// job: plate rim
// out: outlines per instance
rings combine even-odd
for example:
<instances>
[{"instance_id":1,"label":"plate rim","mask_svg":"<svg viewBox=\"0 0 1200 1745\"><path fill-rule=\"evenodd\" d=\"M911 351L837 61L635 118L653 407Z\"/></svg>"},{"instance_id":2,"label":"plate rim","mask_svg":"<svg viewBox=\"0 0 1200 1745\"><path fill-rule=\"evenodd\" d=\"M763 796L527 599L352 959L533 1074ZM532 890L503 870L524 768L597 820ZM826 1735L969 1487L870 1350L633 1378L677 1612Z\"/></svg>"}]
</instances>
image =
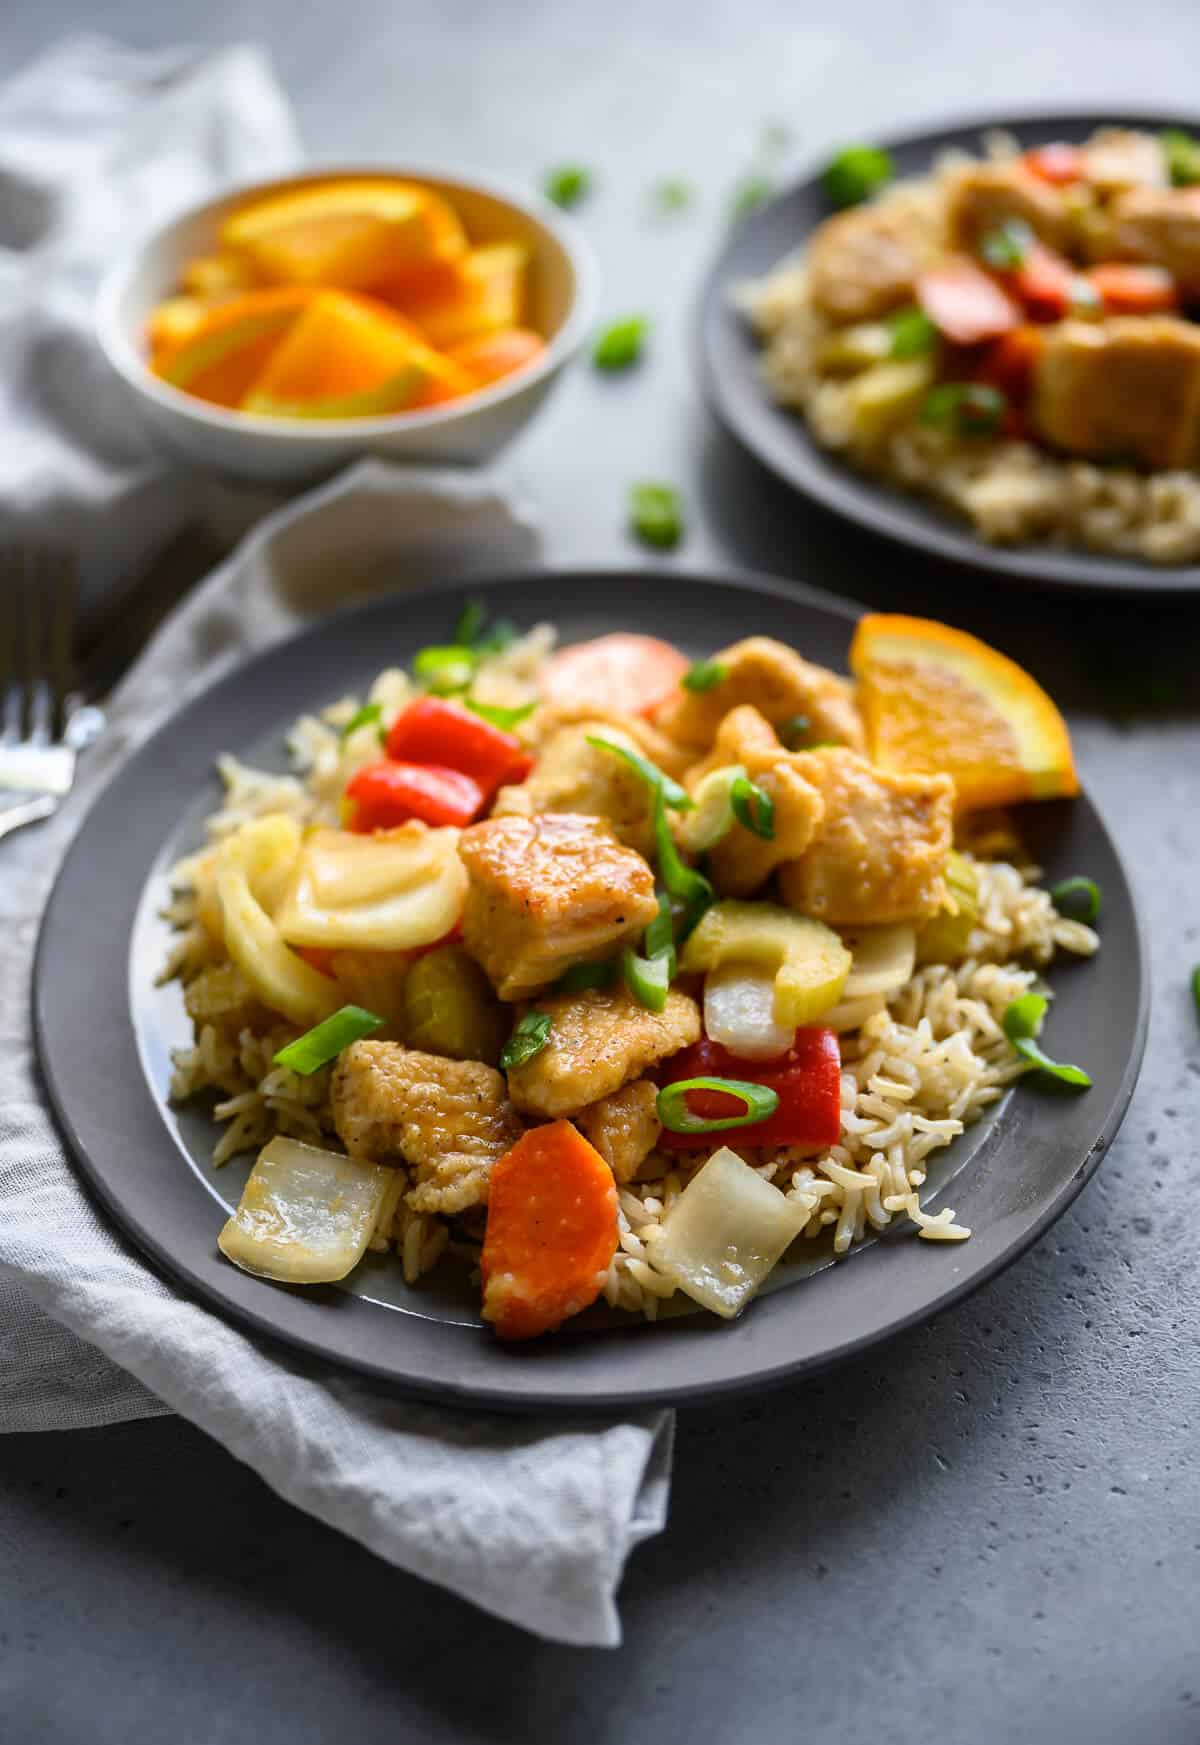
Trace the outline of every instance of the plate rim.
<instances>
[{"instance_id":1,"label":"plate rim","mask_svg":"<svg viewBox=\"0 0 1200 1745\"><path fill-rule=\"evenodd\" d=\"M1128 897L1131 926L1127 946L1133 953L1138 989L1131 1048L1092 1145L1070 1175L1042 1204L1036 1217L967 1277L942 1283L926 1300L872 1331L832 1343L818 1356L737 1371L713 1379L672 1381L667 1364L661 1381L631 1393L627 1385L571 1393L528 1386L515 1395L500 1372L496 1385L408 1374L354 1353L331 1351L326 1337L295 1326L281 1327L270 1306L285 1297L302 1303L301 1319L336 1293L296 1293L264 1283L225 1265L216 1288L143 1224L126 1200L115 1195L92 1157L57 1060L46 988L47 964L57 946L58 913L72 870L89 848L89 832L111 791L161 746L165 735L218 693L343 625L427 603L452 603L458 595L539 584L670 578L686 587L722 589L779 598L851 624L864 608L806 584L732 568L663 571L649 564L553 564L467 578L463 582L400 592L352 604L312 622L197 685L178 709L163 711L137 746L93 795L57 872L39 927L31 984L35 1052L41 1079L77 1178L153 1268L189 1297L243 1330L264 1336L284 1352L293 1347L335 1370L360 1373L403 1394L468 1409L523 1413L546 1410L582 1415L686 1404L761 1391L823 1372L949 1309L1013 1264L1062 1215L1097 1169L1129 1107L1146 1048L1150 991L1145 932L1124 858L1099 807L1086 790L1081 794L1104 837ZM115 946L125 998L116 1026L136 1059L137 1043L127 990L130 965L128 931ZM174 1145L139 1064L135 1080L164 1139ZM130 924L143 898L151 862L146 863L130 901ZM494 1341L481 1329L491 1351L499 1353ZM566 1339L551 1348L570 1349Z\"/></svg>"},{"instance_id":2,"label":"plate rim","mask_svg":"<svg viewBox=\"0 0 1200 1745\"><path fill-rule=\"evenodd\" d=\"M807 500L880 539L987 577L1056 593L1160 597L1200 594L1200 560L1184 565L1156 566L1133 558L1045 544L991 546L930 500L886 486L860 474L816 443L800 414L772 404L761 387L746 416L713 352L732 317L727 294L737 275L732 268L746 235L800 195L818 194L825 159L807 158L770 199L724 240L706 266L692 311L691 344L704 403L719 428L774 477ZM1200 117L1121 101L1099 112L1090 104L1003 113L959 113L882 131L875 143L892 152L917 148L933 153L963 142L960 136L997 131L1023 132L1103 124L1155 128L1182 126L1200 134ZM772 413L788 418L795 447L786 455L754 431Z\"/></svg>"}]
</instances>

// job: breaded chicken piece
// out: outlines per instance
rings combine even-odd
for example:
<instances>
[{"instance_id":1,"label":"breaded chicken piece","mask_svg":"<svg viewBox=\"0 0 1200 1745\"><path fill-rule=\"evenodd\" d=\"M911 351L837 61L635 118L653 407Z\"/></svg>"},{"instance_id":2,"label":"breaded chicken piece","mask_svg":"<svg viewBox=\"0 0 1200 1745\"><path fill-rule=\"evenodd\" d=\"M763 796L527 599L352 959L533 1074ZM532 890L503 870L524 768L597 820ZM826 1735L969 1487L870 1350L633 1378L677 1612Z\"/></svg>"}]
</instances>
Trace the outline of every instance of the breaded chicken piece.
<instances>
[{"instance_id":1,"label":"breaded chicken piece","mask_svg":"<svg viewBox=\"0 0 1200 1745\"><path fill-rule=\"evenodd\" d=\"M1200 291L1200 188L1141 188L1131 189L1115 197L1109 210L1104 244L1105 258L1157 264L1167 269L1185 291Z\"/></svg>"},{"instance_id":2,"label":"breaded chicken piece","mask_svg":"<svg viewBox=\"0 0 1200 1745\"><path fill-rule=\"evenodd\" d=\"M819 828L824 812L823 796L804 773L804 754L788 752L780 743L772 725L749 703L733 709L721 723L711 754L688 772L686 785L693 794L708 771L739 764L774 803L774 835L765 840L735 821L728 834L709 851L709 870L717 890L724 896L746 896L761 888L778 866L803 855ZM686 846L689 815L684 813L679 829Z\"/></svg>"},{"instance_id":3,"label":"breaded chicken piece","mask_svg":"<svg viewBox=\"0 0 1200 1745\"><path fill-rule=\"evenodd\" d=\"M656 726L678 744L695 747L697 754L710 748L725 714L743 704L751 704L775 728L798 715L807 718L813 737L863 749L863 731L849 682L824 667L807 662L791 648L769 637L755 636L740 641L711 657L727 670L723 681L700 692L680 691L677 699L665 705L656 715Z\"/></svg>"},{"instance_id":4,"label":"breaded chicken piece","mask_svg":"<svg viewBox=\"0 0 1200 1745\"><path fill-rule=\"evenodd\" d=\"M1101 321L1066 321L1047 327L1035 370L1031 415L1034 426L1047 441L1069 454L1104 461L1132 459L1152 468L1188 466L1200 450L1200 327L1171 315L1114 317Z\"/></svg>"},{"instance_id":5,"label":"breaded chicken piece","mask_svg":"<svg viewBox=\"0 0 1200 1745\"><path fill-rule=\"evenodd\" d=\"M574 1119L576 1125L609 1165L618 1184L631 1181L658 1141L662 1126L657 1113L657 1087L648 1079L639 1079L580 1111Z\"/></svg>"},{"instance_id":6,"label":"breaded chicken piece","mask_svg":"<svg viewBox=\"0 0 1200 1745\"><path fill-rule=\"evenodd\" d=\"M602 721L590 720L557 729L542 745L532 774L521 784L501 788L493 808L492 816L567 813L605 819L621 842L648 858L654 850L654 799L646 780L621 757L588 742L597 737L640 754L640 747L629 732Z\"/></svg>"},{"instance_id":7,"label":"breaded chicken piece","mask_svg":"<svg viewBox=\"0 0 1200 1745\"><path fill-rule=\"evenodd\" d=\"M547 1118L570 1117L613 1093L656 1063L699 1039L701 1027L699 1006L688 996L672 988L661 1014L641 1006L624 986L557 995L537 1001L537 1010L552 1019L548 1044L522 1066L509 1071L509 1092L515 1106L523 1112Z\"/></svg>"},{"instance_id":8,"label":"breaded chicken piece","mask_svg":"<svg viewBox=\"0 0 1200 1745\"><path fill-rule=\"evenodd\" d=\"M820 312L839 324L872 320L913 299L916 276L924 262L926 251L923 232L908 214L881 206L868 205L831 217L819 227L806 251L812 300Z\"/></svg>"},{"instance_id":9,"label":"breaded chicken piece","mask_svg":"<svg viewBox=\"0 0 1200 1745\"><path fill-rule=\"evenodd\" d=\"M537 753L561 728L586 723L616 728L629 736L643 754L667 773L678 779L692 759L692 751L677 744L648 719L614 710L597 710L594 704L583 702L577 705L563 703L543 704L529 723L528 744Z\"/></svg>"},{"instance_id":10,"label":"breaded chicken piece","mask_svg":"<svg viewBox=\"0 0 1200 1745\"><path fill-rule=\"evenodd\" d=\"M784 902L803 914L832 924L851 925L926 919L935 913L945 898L943 871L952 844L954 783L949 775L907 775L880 770L849 750L831 749L801 754L825 802L825 816L815 840L803 856L779 869L779 886Z\"/></svg>"},{"instance_id":11,"label":"breaded chicken piece","mask_svg":"<svg viewBox=\"0 0 1200 1745\"><path fill-rule=\"evenodd\" d=\"M567 813L492 818L463 830L458 848L469 879L462 921L464 945L489 976L500 998L513 1001L553 981L569 965L610 955L614 948L639 934L658 913L653 876L645 859L620 843L602 820Z\"/></svg>"},{"instance_id":12,"label":"breaded chicken piece","mask_svg":"<svg viewBox=\"0 0 1200 1745\"><path fill-rule=\"evenodd\" d=\"M188 982L184 990L185 1007L197 1030L204 1024L212 1024L230 1037L246 1028L263 1031L280 1022L279 1018L268 1011L239 967L230 961L204 968Z\"/></svg>"},{"instance_id":13,"label":"breaded chicken piece","mask_svg":"<svg viewBox=\"0 0 1200 1745\"><path fill-rule=\"evenodd\" d=\"M406 1197L414 1211L455 1214L487 1202L490 1167L511 1148L523 1129L509 1101L503 1075L477 1061L457 1061L409 1049L395 1042L358 1041L341 1052L333 1077L331 1092L335 1127L350 1156L380 1163L399 1156L415 1171L416 1183Z\"/></svg>"},{"instance_id":14,"label":"breaded chicken piece","mask_svg":"<svg viewBox=\"0 0 1200 1745\"><path fill-rule=\"evenodd\" d=\"M1025 222L1042 241L1054 247L1064 247L1069 240L1070 214L1062 192L1036 175L1019 161L996 163L972 163L952 173L946 181L946 214L951 243L972 251L985 233L1014 218Z\"/></svg>"},{"instance_id":15,"label":"breaded chicken piece","mask_svg":"<svg viewBox=\"0 0 1200 1745\"><path fill-rule=\"evenodd\" d=\"M1096 130L1083 148L1084 173L1087 183L1104 197L1135 187L1164 187L1167 181L1165 154L1158 139L1141 131L1113 127Z\"/></svg>"}]
</instances>

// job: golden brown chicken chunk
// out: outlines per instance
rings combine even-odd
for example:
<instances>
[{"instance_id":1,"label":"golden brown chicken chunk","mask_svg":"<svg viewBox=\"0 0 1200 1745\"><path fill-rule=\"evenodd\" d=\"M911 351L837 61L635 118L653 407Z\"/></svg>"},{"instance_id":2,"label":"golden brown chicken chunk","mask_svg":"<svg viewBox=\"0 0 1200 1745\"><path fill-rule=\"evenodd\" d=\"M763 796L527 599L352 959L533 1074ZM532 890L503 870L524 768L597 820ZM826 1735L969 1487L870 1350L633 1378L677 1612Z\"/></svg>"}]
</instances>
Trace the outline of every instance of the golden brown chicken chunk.
<instances>
[{"instance_id":1,"label":"golden brown chicken chunk","mask_svg":"<svg viewBox=\"0 0 1200 1745\"><path fill-rule=\"evenodd\" d=\"M657 1088L650 1080L639 1079L580 1111L574 1118L575 1124L609 1165L618 1184L631 1181L658 1141L662 1126L657 1113Z\"/></svg>"},{"instance_id":2,"label":"golden brown chicken chunk","mask_svg":"<svg viewBox=\"0 0 1200 1745\"><path fill-rule=\"evenodd\" d=\"M830 749L804 754L813 784L821 790L825 803L825 816L813 844L800 859L779 869L779 886L784 901L802 914L834 924L853 925L924 919L934 914L945 899L943 868L952 843L954 783L948 775L907 775L882 771L848 750Z\"/></svg>"},{"instance_id":3,"label":"golden brown chicken chunk","mask_svg":"<svg viewBox=\"0 0 1200 1745\"><path fill-rule=\"evenodd\" d=\"M1083 149L1084 174L1088 184L1104 197L1135 187L1161 187L1167 184L1165 156L1160 142L1152 136L1135 130L1119 128L1103 128L1094 133Z\"/></svg>"},{"instance_id":4,"label":"golden brown chicken chunk","mask_svg":"<svg viewBox=\"0 0 1200 1745\"><path fill-rule=\"evenodd\" d=\"M641 749L629 733L602 721L591 720L557 729L542 745L532 774L521 784L500 789L492 814L530 817L536 814L566 813L606 819L620 841L644 856L651 856L654 846L653 796L647 782L624 758L588 742L596 737L638 753Z\"/></svg>"},{"instance_id":5,"label":"golden brown chicken chunk","mask_svg":"<svg viewBox=\"0 0 1200 1745\"><path fill-rule=\"evenodd\" d=\"M1019 161L969 164L948 177L946 196L947 225L952 242L971 251L987 232L1012 219L1024 220L1042 241L1059 248L1069 241L1070 213L1061 191L1037 176Z\"/></svg>"},{"instance_id":6,"label":"golden brown chicken chunk","mask_svg":"<svg viewBox=\"0 0 1200 1745\"><path fill-rule=\"evenodd\" d=\"M1119 195L1112 203L1104 233L1107 257L1156 264L1168 270L1184 290L1200 291L1200 188L1136 188Z\"/></svg>"},{"instance_id":7,"label":"golden brown chicken chunk","mask_svg":"<svg viewBox=\"0 0 1200 1745\"><path fill-rule=\"evenodd\" d=\"M694 795L706 772L737 764L768 795L774 806L774 831L770 839L764 839L737 822L709 852L709 867L716 889L724 896L748 896L765 884L778 866L801 855L815 836L825 809L821 794L804 773L803 754L787 752L768 721L750 704L732 709L721 723L711 754L687 774L687 786ZM687 846L688 814L684 816L679 832Z\"/></svg>"},{"instance_id":8,"label":"golden brown chicken chunk","mask_svg":"<svg viewBox=\"0 0 1200 1745\"><path fill-rule=\"evenodd\" d=\"M659 710L655 725L677 742L707 753L726 714L740 705L751 704L775 728L798 715L807 718L813 738L836 741L860 750L863 744L863 732L850 684L832 671L804 660L790 647L769 637L753 636L716 653L712 660L727 670L723 681L700 692L680 691L679 697Z\"/></svg>"},{"instance_id":9,"label":"golden brown chicken chunk","mask_svg":"<svg viewBox=\"0 0 1200 1745\"><path fill-rule=\"evenodd\" d=\"M638 935L659 912L651 869L642 857L620 843L602 820L570 814L548 814L527 818L511 816L490 819L463 830L458 849L470 880L462 921L464 944L487 973L502 1000L515 1000L553 981L569 965L610 955L614 947Z\"/></svg>"},{"instance_id":10,"label":"golden brown chicken chunk","mask_svg":"<svg viewBox=\"0 0 1200 1745\"><path fill-rule=\"evenodd\" d=\"M509 1072L509 1091L514 1105L523 1112L551 1119L575 1114L615 1092L657 1062L699 1039L701 1024L697 1002L675 988L670 991L661 1014L645 1009L623 986L554 996L539 1000L536 1009L552 1018L548 1044L525 1064Z\"/></svg>"},{"instance_id":11,"label":"golden brown chicken chunk","mask_svg":"<svg viewBox=\"0 0 1200 1745\"><path fill-rule=\"evenodd\" d=\"M1031 420L1043 438L1066 453L1100 461L1133 460L1152 468L1189 465L1196 455L1200 430L1200 328L1173 316L1114 317L1100 322L1067 321L1048 328L1035 370Z\"/></svg>"},{"instance_id":12,"label":"golden brown chicken chunk","mask_svg":"<svg viewBox=\"0 0 1200 1745\"><path fill-rule=\"evenodd\" d=\"M509 1101L503 1075L475 1061L456 1061L406 1048L395 1042L360 1041L343 1050L332 1078L332 1102L336 1129L350 1155L380 1163L399 1156L415 1171L416 1182L406 1198L416 1211L455 1214L486 1202L490 1167L511 1148L523 1129Z\"/></svg>"},{"instance_id":13,"label":"golden brown chicken chunk","mask_svg":"<svg viewBox=\"0 0 1200 1745\"><path fill-rule=\"evenodd\" d=\"M859 322L876 318L913 299L916 276L924 262L926 251L922 234L910 217L881 206L865 206L828 219L815 233L807 254L812 301L819 311L837 323Z\"/></svg>"}]
</instances>

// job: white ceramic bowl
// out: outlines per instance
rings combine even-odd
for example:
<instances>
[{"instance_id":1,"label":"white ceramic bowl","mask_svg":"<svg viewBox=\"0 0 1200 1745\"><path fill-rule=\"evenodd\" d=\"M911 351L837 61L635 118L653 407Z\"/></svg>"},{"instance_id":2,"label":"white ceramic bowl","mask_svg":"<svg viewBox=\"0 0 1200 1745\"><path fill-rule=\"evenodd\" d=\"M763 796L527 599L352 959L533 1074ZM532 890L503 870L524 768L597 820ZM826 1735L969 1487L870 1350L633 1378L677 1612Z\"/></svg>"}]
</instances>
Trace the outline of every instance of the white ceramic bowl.
<instances>
[{"instance_id":1,"label":"white ceramic bowl","mask_svg":"<svg viewBox=\"0 0 1200 1745\"><path fill-rule=\"evenodd\" d=\"M109 361L131 389L141 416L170 447L190 462L227 475L276 482L317 477L366 452L404 460L479 462L490 457L529 420L589 329L595 312L596 274L591 254L574 227L548 202L487 181L465 181L434 171L374 164L320 169L233 189L159 227L113 265L101 285L96 312L98 339ZM213 252L222 218L253 196L332 179L393 174L431 188L452 201L473 241L517 240L530 247L528 322L547 338L547 351L535 365L457 402L418 411L352 419L310 420L252 415L217 407L168 385L149 371L144 340L145 321L155 305L177 288L180 270L192 256Z\"/></svg>"}]
</instances>

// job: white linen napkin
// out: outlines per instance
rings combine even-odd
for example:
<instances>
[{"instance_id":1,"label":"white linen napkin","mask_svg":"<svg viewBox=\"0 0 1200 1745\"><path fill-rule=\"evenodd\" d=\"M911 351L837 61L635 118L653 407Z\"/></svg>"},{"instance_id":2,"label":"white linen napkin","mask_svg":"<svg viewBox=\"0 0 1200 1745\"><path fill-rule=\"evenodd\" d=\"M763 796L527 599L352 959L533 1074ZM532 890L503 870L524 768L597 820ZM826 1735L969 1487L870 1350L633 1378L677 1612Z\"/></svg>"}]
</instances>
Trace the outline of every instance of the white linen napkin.
<instances>
[{"instance_id":1,"label":"white linen napkin","mask_svg":"<svg viewBox=\"0 0 1200 1745\"><path fill-rule=\"evenodd\" d=\"M282 1495L400 1566L538 1633L575 1644L614 1646L621 1638L615 1595L629 1550L666 1521L672 1417L651 1412L624 1422L505 1418L430 1407L245 1334L163 1282L97 1212L69 1166L38 1087L30 1031L30 976L37 925L54 872L85 804L158 718L241 656L348 596L533 562L538 548L533 524L484 477L365 463L266 520L164 626L113 698L107 732L84 760L75 793L58 817L0 843L0 1431L80 1428L176 1410L205 1429ZM0 516L32 536L104 543L123 560L146 555L194 514L201 492L121 429L85 325L88 292L122 222L201 195L216 179L272 169L295 149L288 112L262 56L250 49L140 56L88 41L57 49L0 94ZM82 402L65 411L58 392L69 379Z\"/></svg>"}]
</instances>

